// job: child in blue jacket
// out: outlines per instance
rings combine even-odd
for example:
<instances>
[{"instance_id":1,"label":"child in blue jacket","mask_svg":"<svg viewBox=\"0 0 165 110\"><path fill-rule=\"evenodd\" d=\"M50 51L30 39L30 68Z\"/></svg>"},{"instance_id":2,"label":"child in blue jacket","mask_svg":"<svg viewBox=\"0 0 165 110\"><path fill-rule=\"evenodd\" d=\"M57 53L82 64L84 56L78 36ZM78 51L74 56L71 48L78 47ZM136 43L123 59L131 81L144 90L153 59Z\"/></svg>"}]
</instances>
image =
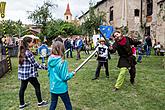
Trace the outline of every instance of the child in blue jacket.
<instances>
[{"instance_id":1,"label":"child in blue jacket","mask_svg":"<svg viewBox=\"0 0 165 110\"><path fill-rule=\"evenodd\" d=\"M72 110L72 106L70 100L68 92L68 87L67 80L71 79L74 76L75 72L68 72L68 64L66 60L64 60L64 54L65 48L63 44L64 43L58 42L60 41L55 41L52 45L52 53L49 57L48 62L48 74L50 85L51 101L50 110L55 110L58 100L58 96L60 96L65 106L66 110Z\"/></svg>"}]
</instances>

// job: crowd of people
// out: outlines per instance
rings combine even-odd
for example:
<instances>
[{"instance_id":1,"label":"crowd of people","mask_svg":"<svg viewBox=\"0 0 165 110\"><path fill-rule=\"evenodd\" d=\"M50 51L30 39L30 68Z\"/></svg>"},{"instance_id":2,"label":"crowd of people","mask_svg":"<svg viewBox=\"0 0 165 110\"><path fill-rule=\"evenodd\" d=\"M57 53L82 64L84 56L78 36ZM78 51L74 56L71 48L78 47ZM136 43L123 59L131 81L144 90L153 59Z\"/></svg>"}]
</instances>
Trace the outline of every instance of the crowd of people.
<instances>
[{"instance_id":1,"label":"crowd of people","mask_svg":"<svg viewBox=\"0 0 165 110\"><path fill-rule=\"evenodd\" d=\"M40 107L48 105L48 102L43 100L41 96L40 84L37 78L38 74L37 69L43 69L48 71L49 84L50 86L51 102L49 110L55 110L58 102L58 97L61 98L65 106L66 110L72 110L72 105L69 97L67 81L71 79L72 77L76 75L76 71L69 72L68 65L66 58L73 58L72 50L76 50L77 54L76 59L77 60L81 59L81 52L84 48L85 54L90 54L89 51L91 49L89 40L86 38L83 39L79 36L74 39L72 38L68 38L63 41L63 38L58 37L54 40L51 46L51 52L49 56L47 66L38 63L34 58L34 56L30 50L30 49L34 44L33 39L29 37L25 37L22 42L19 48L20 51L18 56L19 60L18 73L18 78L21 82L19 93L20 107L18 108L23 109L30 104L29 103L25 103L24 98L24 94L26 89L29 82L32 84L35 89L36 96L38 101L38 106ZM142 55L150 56L151 52L152 44L151 39L148 35L144 41L144 42L133 39L129 37L123 35L121 29L116 29L109 41L108 46L106 40L102 38L99 39L95 48L97 53L97 59L98 63L94 77L92 80L98 80L99 78L100 70L103 64L105 68L106 78L109 78L108 61L111 58L109 53L114 54L117 50L119 57L118 63L117 67L120 69L119 74L114 87L113 91L116 91L120 89L124 82L126 72L128 71L130 74L130 83L133 84L135 83L136 71L136 66L137 62L142 62ZM161 53L163 48L158 41L158 43L154 45L155 55L161 55ZM136 53L139 55L136 61ZM66 54L65 56L65 50L68 50ZM39 50L41 49L43 48L39 48ZM45 63L44 58L43 61ZM137 53L136 51L137 48Z\"/></svg>"}]
</instances>

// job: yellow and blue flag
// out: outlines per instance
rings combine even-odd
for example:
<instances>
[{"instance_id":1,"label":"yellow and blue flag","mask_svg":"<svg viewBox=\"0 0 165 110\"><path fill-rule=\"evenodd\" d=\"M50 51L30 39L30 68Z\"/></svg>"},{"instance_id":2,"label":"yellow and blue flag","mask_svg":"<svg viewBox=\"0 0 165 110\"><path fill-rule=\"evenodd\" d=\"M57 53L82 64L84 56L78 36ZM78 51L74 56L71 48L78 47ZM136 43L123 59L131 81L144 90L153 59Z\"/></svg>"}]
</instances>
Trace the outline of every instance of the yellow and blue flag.
<instances>
[{"instance_id":1,"label":"yellow and blue flag","mask_svg":"<svg viewBox=\"0 0 165 110\"><path fill-rule=\"evenodd\" d=\"M110 38L114 31L114 30L113 26L108 26L100 25L99 29L100 27L100 30L104 36L108 39Z\"/></svg>"}]
</instances>

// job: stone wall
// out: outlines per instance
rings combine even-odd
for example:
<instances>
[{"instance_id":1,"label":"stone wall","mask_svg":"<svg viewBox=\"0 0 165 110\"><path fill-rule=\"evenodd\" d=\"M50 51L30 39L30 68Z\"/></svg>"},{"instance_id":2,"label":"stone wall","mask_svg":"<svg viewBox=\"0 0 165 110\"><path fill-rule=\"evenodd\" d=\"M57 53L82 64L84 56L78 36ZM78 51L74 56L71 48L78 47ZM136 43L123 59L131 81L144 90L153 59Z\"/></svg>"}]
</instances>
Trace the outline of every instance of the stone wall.
<instances>
[{"instance_id":1,"label":"stone wall","mask_svg":"<svg viewBox=\"0 0 165 110\"><path fill-rule=\"evenodd\" d=\"M0 69L0 78L6 73L9 71L8 64L8 62L6 56L2 56L4 55L0 56L0 66L1 64ZM11 60L9 58L9 62L11 66Z\"/></svg>"},{"instance_id":2,"label":"stone wall","mask_svg":"<svg viewBox=\"0 0 165 110\"><path fill-rule=\"evenodd\" d=\"M157 17L157 22L156 33L156 37L157 41L164 45L165 48L165 21L162 21L164 20L160 17L162 16L159 16L160 4L157 5L157 10L156 11L158 16ZM165 8L165 1L162 3ZM165 16L165 13L161 13L164 14Z\"/></svg>"},{"instance_id":3,"label":"stone wall","mask_svg":"<svg viewBox=\"0 0 165 110\"><path fill-rule=\"evenodd\" d=\"M129 30L129 32L135 31L133 32L138 32L138 34L140 34L143 39L144 37L145 31L145 27L150 26L150 33L153 40L155 39L165 45L165 21L163 22L162 20L158 19L158 9L159 7L157 3L158 3L158 0L153 0L153 13L151 17L151 19L148 23L147 20L146 16L147 14L147 7L146 0L142 0L142 12L141 9L141 0L106 0L106 1L101 4L95 8L95 13L100 12L102 11L106 13L106 21L105 25L109 25L110 15L110 7L114 6L113 7L113 21L110 22L110 25L112 25L115 27L121 27L123 24L123 20L122 20L124 5L123 6L124 1L126 1L126 13L125 11L126 16L126 20L125 20ZM139 9L139 17L135 17L134 9ZM142 19L141 17L141 11L142 13ZM142 20L142 23L141 21Z\"/></svg>"}]
</instances>

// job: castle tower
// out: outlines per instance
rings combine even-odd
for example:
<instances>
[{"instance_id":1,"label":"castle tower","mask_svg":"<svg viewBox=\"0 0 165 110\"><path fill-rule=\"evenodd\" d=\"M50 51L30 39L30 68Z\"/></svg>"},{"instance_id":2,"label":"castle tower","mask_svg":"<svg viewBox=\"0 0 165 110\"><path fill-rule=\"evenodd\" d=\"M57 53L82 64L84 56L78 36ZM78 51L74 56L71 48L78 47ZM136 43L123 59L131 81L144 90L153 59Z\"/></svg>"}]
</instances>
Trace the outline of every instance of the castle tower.
<instances>
[{"instance_id":1,"label":"castle tower","mask_svg":"<svg viewBox=\"0 0 165 110\"><path fill-rule=\"evenodd\" d=\"M72 15L70 11L69 3L68 2L66 10L64 14L64 20L67 22L71 22L72 20Z\"/></svg>"}]
</instances>

